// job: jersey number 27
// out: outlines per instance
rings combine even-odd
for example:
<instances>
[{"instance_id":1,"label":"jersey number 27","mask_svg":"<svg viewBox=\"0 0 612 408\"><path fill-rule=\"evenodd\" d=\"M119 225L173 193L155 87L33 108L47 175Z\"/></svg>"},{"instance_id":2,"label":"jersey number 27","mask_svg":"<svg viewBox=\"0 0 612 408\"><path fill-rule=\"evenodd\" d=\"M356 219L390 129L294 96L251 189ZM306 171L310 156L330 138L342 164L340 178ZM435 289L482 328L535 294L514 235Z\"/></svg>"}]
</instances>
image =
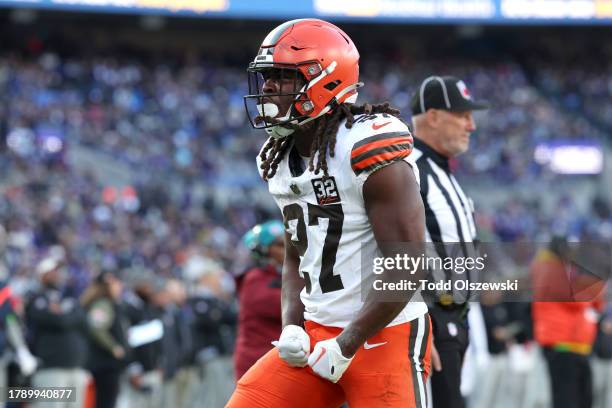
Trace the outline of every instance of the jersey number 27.
<instances>
[{"instance_id":1,"label":"jersey number 27","mask_svg":"<svg viewBox=\"0 0 612 408\"><path fill-rule=\"evenodd\" d=\"M333 271L336 260L336 256L341 236L344 216L341 204L334 204L321 206L308 203L308 226L319 226L319 219L328 218L328 226L321 257L321 270L319 274L319 284L323 293L333 292L344 288L340 275L334 275ZM298 251L300 256L304 255L308 246L308 240L304 212L302 208L299 204L295 203L283 207L283 215L285 227L289 229L289 222L296 221L296 234L297 240L291 241ZM306 290L310 294L312 286L308 272L303 272L305 281Z\"/></svg>"}]
</instances>

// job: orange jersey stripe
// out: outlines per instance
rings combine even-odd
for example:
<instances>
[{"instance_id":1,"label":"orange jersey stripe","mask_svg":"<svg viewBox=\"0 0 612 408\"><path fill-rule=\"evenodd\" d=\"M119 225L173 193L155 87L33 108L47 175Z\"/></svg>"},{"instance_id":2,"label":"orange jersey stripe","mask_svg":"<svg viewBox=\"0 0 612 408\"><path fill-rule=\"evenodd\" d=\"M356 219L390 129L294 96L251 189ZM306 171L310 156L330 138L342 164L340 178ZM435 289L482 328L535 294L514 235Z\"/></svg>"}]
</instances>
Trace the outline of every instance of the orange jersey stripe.
<instances>
[{"instance_id":1,"label":"orange jersey stripe","mask_svg":"<svg viewBox=\"0 0 612 408\"><path fill-rule=\"evenodd\" d=\"M355 158L359 155L372 149L391 145L395 144L399 144L408 143L413 144L413 139L408 135L405 136L397 137L375 141L369 143L359 147L353 150L351 154L351 158Z\"/></svg>"},{"instance_id":2,"label":"orange jersey stripe","mask_svg":"<svg viewBox=\"0 0 612 408\"><path fill-rule=\"evenodd\" d=\"M380 163L391 160L397 160L402 159L406 157L411 153L412 149L407 149L402 151L395 151L382 153L363 160L357 163L352 166L354 170L360 170L366 168L375 164Z\"/></svg>"}]
</instances>

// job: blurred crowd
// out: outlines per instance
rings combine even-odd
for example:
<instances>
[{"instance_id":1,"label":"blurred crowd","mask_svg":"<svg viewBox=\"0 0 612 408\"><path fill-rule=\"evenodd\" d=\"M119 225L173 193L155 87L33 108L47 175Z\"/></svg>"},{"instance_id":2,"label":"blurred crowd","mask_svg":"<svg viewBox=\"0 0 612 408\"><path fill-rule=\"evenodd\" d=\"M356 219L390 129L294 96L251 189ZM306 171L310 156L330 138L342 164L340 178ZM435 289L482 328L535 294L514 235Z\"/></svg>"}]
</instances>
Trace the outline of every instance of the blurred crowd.
<instances>
[{"instance_id":1,"label":"blurred crowd","mask_svg":"<svg viewBox=\"0 0 612 408\"><path fill-rule=\"evenodd\" d=\"M493 209L477 211L476 218L482 240L490 242L544 242L557 233L569 236L572 241L582 240L589 242L610 241L612 237L612 214L609 202L601 196L594 196L590 201L586 209L582 210L577 206L575 198L568 194L560 194L551 208L547 208L536 198L528 199L512 198Z\"/></svg>"},{"instance_id":2,"label":"blurred crowd","mask_svg":"<svg viewBox=\"0 0 612 408\"><path fill-rule=\"evenodd\" d=\"M608 131L612 128L612 105L609 100L612 93L611 66L612 48L607 40L597 44L593 43L583 36L575 38L561 40L555 37L545 36L536 40L533 44L546 52L536 53L525 59L530 70L532 68L534 78L539 87L557 98L559 105L568 110L580 112Z\"/></svg>"},{"instance_id":3,"label":"blurred crowd","mask_svg":"<svg viewBox=\"0 0 612 408\"><path fill-rule=\"evenodd\" d=\"M245 197L265 189L256 172L254 161L264 137L250 128L244 114L245 67L190 60L180 63L151 63L128 57L63 57L51 51L32 55L4 52L0 56L0 281L10 282L15 312L25 322L25 337L38 361L33 383L44 384L59 374L45 369L73 369L84 389L91 375L117 398L118 406L177 406L219 406L227 390L237 317L235 279L249 264L238 243L246 230L262 220L278 217L273 205L259 205ZM481 181L536 187L559 177L534 161L535 145L558 138L605 141L608 137L583 114L568 114L564 107L577 103L605 123L611 116L609 67L598 75L579 75L563 67L542 69L539 83L545 91L553 88L563 96L553 101L531 82L525 68L511 59L478 62L457 58L412 61L400 51L368 56L362 64L364 86L359 101L377 102L387 100L402 110L405 120L414 86L433 72L461 76L475 95L490 102L493 109L476 119L479 129L474 135L470 153L453 163L467 190L478 188ZM558 193L550 210L537 199L514 198L500 205L477 211L480 237L490 241L538 241L558 232L575 238L612 239L612 210L604 196L589 197L590 206L580 209L571 193ZM484 306L485 320L489 320L489 354L526 352L512 346L530 343L528 324L515 317L524 313L498 306L499 298ZM144 181L123 187L111 187L91 173L73 165L67 156L81 147L106 154L109 162L126 165ZM56 367L59 356L47 355L41 342L62 344L52 350L70 353L71 367ZM196 190L213 190L217 187L239 188L240 194L220 201ZM19 367L9 366L12 384L22 381L19 371L34 371L24 356ZM65 339L54 339L49 317L70 316L57 323L66 329ZM186 180L183 189L171 189L172 180Z\"/></svg>"},{"instance_id":4,"label":"blurred crowd","mask_svg":"<svg viewBox=\"0 0 612 408\"><path fill-rule=\"evenodd\" d=\"M90 278L80 293L71 268L68 252L61 244L49 247L28 277L13 278L7 282L5 275L0 287L8 295L1 300L1 334L8 333L6 322L11 318L19 322L12 328L21 332L17 342L13 339L0 343L0 370L3 386L74 387L76 404L56 405L107 408L118 407L163 407L171 405L178 407L222 406L233 389L231 355L233 351L237 312L234 300L234 284L221 265L202 253L191 253L181 267L183 280L164 277L143 265L128 268L106 267ZM3 257L12 251L13 243L5 233L1 241ZM28 291L20 294L20 281L27 281ZM46 406L36 403L30 406Z\"/></svg>"},{"instance_id":5,"label":"blurred crowd","mask_svg":"<svg viewBox=\"0 0 612 408\"><path fill-rule=\"evenodd\" d=\"M251 185L258 180L252 169L252 159L257 153L261 142L246 125L243 101L245 76L242 69L193 63L176 67L160 64L149 66L143 62L112 58L74 59L63 59L52 53L47 53L36 58L23 58L12 55L0 55L0 104L5 122L7 143L16 154L27 159L36 154L34 146L43 138L54 137L63 143L73 144L80 143L108 153L114 158L133 166L137 171L178 172L183 176L196 178L199 183Z\"/></svg>"},{"instance_id":6,"label":"blurred crowd","mask_svg":"<svg viewBox=\"0 0 612 408\"><path fill-rule=\"evenodd\" d=\"M28 278L43 252L52 245L60 245L65 249L68 269L77 294L82 291L91 277L103 270L124 269L133 266L149 268L162 278L181 277L180 268L192 252L202 252L220 262L234 260L233 248L238 237L266 211L245 204L221 208L207 204L197 205L190 203L188 190L178 198L171 198L167 192L154 187L138 186L113 193L113 189L106 189L89 174L79 173L60 161L43 163L34 161L26 162L3 156L2 160L9 173L18 180L5 186L0 196L0 221L6 231L8 244L5 263L13 279Z\"/></svg>"},{"instance_id":7,"label":"blurred crowd","mask_svg":"<svg viewBox=\"0 0 612 408\"><path fill-rule=\"evenodd\" d=\"M0 208L0 218L11 220L8 231L33 235L37 247L47 246L50 242L61 241L84 270L100 268L100 264L121 264L122 259L143 263L170 277L178 254L195 243L213 247L215 257L224 257L239 235L256 222L270 216L274 209L270 199L265 205L252 205L251 192L265 192L254 166L254 158L263 141L262 135L252 130L245 117L242 97L246 92L244 67L188 60L184 63L150 63L136 58L62 57L50 51L28 56L8 52L0 55L0 134L2 150L3 198ZM604 133L582 116L569 115L530 83L524 68L510 59L477 61L457 58L414 61L404 53L398 51L368 55L361 64L365 84L359 101L389 101L408 117L409 103L416 84L433 72L446 72L453 65L453 74L465 79L474 94L491 102L492 109L476 118L478 129L472 137L471 152L453 163L459 177L470 189L498 183L536 188L547 182L552 185L560 178L534 160L534 148L542 142L560 139L606 140ZM539 233L566 231L579 237L587 229L598 228L604 236L610 237L611 212L606 198L592 197L591 208L579 210L571 194L559 193L554 211L544 208L538 198L513 200L498 207L481 208L483 228L499 239L537 239ZM108 153L108 161L127 164L131 172L149 180L122 191L109 190L91 174L76 171L65 157L81 146ZM239 188L219 202L214 192L217 187ZM177 179L185 183L183 190L169 192ZM200 192L209 193L205 200Z\"/></svg>"},{"instance_id":8,"label":"blurred crowd","mask_svg":"<svg viewBox=\"0 0 612 408\"><path fill-rule=\"evenodd\" d=\"M568 115L548 100L530 83L524 70L515 61L502 59L494 62L477 62L467 59L453 58L420 62L415 62L400 54L391 66L383 65L372 67L366 62L364 70L379 80L364 80L366 85L360 95L362 100L369 101L389 100L404 112L409 112L410 97L416 91L415 86L432 73L446 73L451 65L453 74L463 79L470 87L471 93L478 98L489 100L492 109L484 113L477 113L475 117L478 129L471 138L470 153L455 163L457 172L467 183L476 185L484 180L514 184L528 184L533 186L554 178L553 174L534 160L535 147L541 143L561 139L575 139L604 140L606 135L594 127L585 119Z\"/></svg>"},{"instance_id":9,"label":"blurred crowd","mask_svg":"<svg viewBox=\"0 0 612 408\"><path fill-rule=\"evenodd\" d=\"M4 112L7 142L16 154L27 159L35 153L32 145L38 141L49 150L57 147L50 139L69 144L80 143L108 153L134 167L162 173L172 171L210 185L249 186L259 185L252 162L262 142L260 135L252 131L245 116L242 96L246 94L244 67L190 61L177 67L166 64L148 64L128 58L62 58L53 53L45 53L33 58L25 58L12 54L0 55L0 109ZM361 92L360 101L376 102L388 100L409 118L409 102L416 85L433 72L445 72L453 65L453 74L464 79L474 94L489 101L493 109L477 118L479 129L474 136L473 153L457 164L459 173L509 183L536 183L553 176L534 161L534 149L539 143L560 139L602 140L604 134L582 117L569 115L540 94L529 81L523 68L511 59L489 62L484 62L455 58L415 62L405 54L398 53L371 57L362 64L362 80L366 85ZM556 76L546 70L542 73L549 82L560 76L558 82L570 87L573 80L583 86L578 93L586 98L601 98L591 103L599 109L610 110L608 84L591 86L579 76L559 70ZM590 76L590 81L597 81L598 76Z\"/></svg>"}]
</instances>

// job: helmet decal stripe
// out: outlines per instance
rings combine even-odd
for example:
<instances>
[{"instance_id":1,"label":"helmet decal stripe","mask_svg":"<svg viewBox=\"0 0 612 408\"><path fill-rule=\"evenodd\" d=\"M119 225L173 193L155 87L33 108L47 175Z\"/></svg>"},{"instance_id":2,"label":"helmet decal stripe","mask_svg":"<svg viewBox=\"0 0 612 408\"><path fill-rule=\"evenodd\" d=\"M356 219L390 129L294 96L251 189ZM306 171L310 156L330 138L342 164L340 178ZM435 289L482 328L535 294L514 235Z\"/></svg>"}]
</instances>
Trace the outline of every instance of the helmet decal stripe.
<instances>
[{"instance_id":1,"label":"helmet decal stripe","mask_svg":"<svg viewBox=\"0 0 612 408\"><path fill-rule=\"evenodd\" d=\"M307 20L309 19L297 19L295 20L288 21L282 24L277 27L267 35L262 44L261 47L270 47L275 45L286 30L291 28L297 23L301 21Z\"/></svg>"}]
</instances>

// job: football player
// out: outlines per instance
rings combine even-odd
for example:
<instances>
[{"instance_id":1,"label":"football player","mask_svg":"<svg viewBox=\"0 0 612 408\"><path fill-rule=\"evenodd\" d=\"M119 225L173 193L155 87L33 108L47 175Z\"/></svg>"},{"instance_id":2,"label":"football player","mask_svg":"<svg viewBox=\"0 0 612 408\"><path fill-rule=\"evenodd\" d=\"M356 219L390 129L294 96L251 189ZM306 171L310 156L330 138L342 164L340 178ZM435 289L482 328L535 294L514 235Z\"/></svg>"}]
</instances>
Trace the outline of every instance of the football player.
<instances>
[{"instance_id":1,"label":"football player","mask_svg":"<svg viewBox=\"0 0 612 408\"><path fill-rule=\"evenodd\" d=\"M430 323L425 303L409 301L415 292L408 291L390 301L364 286L374 275L366 266L377 253L389 258L410 251L401 245L384 245L390 243L420 243L424 241L424 212L414 164L409 161L413 140L408 128L397 116L400 112L387 105L355 105L359 83L359 54L351 39L339 28L323 20L299 19L282 24L269 33L248 69L250 90L244 100L252 125L266 130L269 137L257 159L260 172L283 215L285 230L285 257L282 275L282 332L275 348L262 357L239 381L227 407L338 407L346 400L351 407L426 407L425 384L429 371ZM392 267L389 271L375 276L384 283L393 281L401 273Z\"/></svg>"}]
</instances>

